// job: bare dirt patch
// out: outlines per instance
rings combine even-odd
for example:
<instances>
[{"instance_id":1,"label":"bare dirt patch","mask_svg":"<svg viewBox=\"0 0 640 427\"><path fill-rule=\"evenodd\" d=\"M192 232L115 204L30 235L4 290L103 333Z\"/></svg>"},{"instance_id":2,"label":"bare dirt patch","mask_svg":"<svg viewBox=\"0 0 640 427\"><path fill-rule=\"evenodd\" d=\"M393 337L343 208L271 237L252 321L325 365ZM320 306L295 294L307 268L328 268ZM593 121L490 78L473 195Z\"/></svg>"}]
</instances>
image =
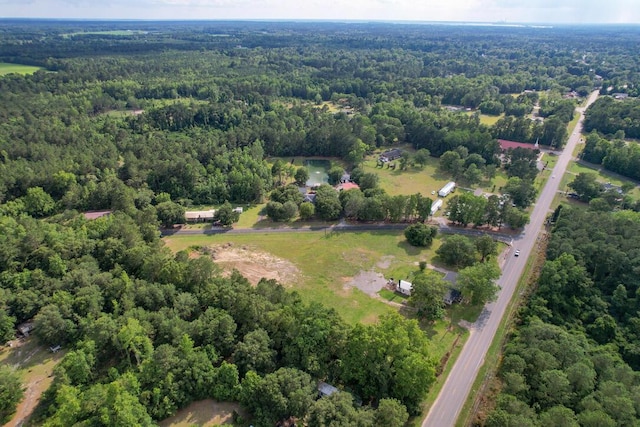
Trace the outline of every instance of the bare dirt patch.
<instances>
[{"instance_id":1,"label":"bare dirt patch","mask_svg":"<svg viewBox=\"0 0 640 427\"><path fill-rule=\"evenodd\" d=\"M385 255L376 264L378 268L385 269L389 268L391 264L395 257L390 255Z\"/></svg>"},{"instance_id":2,"label":"bare dirt patch","mask_svg":"<svg viewBox=\"0 0 640 427\"><path fill-rule=\"evenodd\" d=\"M221 245L206 247L206 252L210 254L214 261L224 270L225 274L229 274L235 269L237 270L253 284L257 284L261 278L274 279L285 286L291 286L300 280L301 274L297 267L289 261L245 245L241 246L235 246L230 243Z\"/></svg>"},{"instance_id":3,"label":"bare dirt patch","mask_svg":"<svg viewBox=\"0 0 640 427\"><path fill-rule=\"evenodd\" d=\"M229 425L233 424L233 415L234 411L244 417L246 417L239 404L228 402L220 402L210 399L194 402L185 408L181 409L173 416L164 420L158 424L162 427L186 427L195 425L205 427L209 427L221 425Z\"/></svg>"}]
</instances>

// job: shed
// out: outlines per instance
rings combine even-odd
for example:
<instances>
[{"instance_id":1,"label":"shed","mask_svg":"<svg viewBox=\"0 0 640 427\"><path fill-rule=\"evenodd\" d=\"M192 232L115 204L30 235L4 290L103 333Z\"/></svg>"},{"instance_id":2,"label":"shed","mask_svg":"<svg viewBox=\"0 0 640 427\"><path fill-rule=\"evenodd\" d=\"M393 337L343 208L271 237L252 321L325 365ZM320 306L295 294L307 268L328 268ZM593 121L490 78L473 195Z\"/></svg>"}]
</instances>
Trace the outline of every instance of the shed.
<instances>
[{"instance_id":1,"label":"shed","mask_svg":"<svg viewBox=\"0 0 640 427\"><path fill-rule=\"evenodd\" d=\"M335 387L329 384L324 382L319 382L317 389L318 387L319 396L322 397L330 396L331 395L338 392L339 390Z\"/></svg>"},{"instance_id":2,"label":"shed","mask_svg":"<svg viewBox=\"0 0 640 427\"><path fill-rule=\"evenodd\" d=\"M239 214L243 213L243 207L235 207L237 208L233 208L232 211L236 213L240 213Z\"/></svg>"},{"instance_id":3,"label":"shed","mask_svg":"<svg viewBox=\"0 0 640 427\"><path fill-rule=\"evenodd\" d=\"M405 295L409 296L411 295L412 287L412 283L409 282L404 280L399 280L398 284L396 288L397 291Z\"/></svg>"},{"instance_id":4,"label":"shed","mask_svg":"<svg viewBox=\"0 0 640 427\"><path fill-rule=\"evenodd\" d=\"M34 323L32 322L25 322L17 326L17 329L20 334L24 337L28 337L31 332L34 328Z\"/></svg>"}]
</instances>

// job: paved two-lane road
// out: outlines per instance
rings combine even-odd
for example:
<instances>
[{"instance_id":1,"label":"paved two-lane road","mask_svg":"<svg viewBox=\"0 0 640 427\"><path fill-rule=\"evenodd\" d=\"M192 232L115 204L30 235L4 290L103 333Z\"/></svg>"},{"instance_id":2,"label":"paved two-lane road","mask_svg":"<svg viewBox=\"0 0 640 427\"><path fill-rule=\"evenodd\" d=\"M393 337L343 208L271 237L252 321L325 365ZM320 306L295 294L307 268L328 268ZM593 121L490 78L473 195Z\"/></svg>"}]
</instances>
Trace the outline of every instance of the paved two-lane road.
<instances>
[{"instance_id":1,"label":"paved two-lane road","mask_svg":"<svg viewBox=\"0 0 640 427\"><path fill-rule=\"evenodd\" d=\"M558 190L560 181L572 158L572 154L579 140L582 127L584 109L578 109L581 116L578 124L571 135L565 148L561 154L549 180L541 192L531 215L530 222L521 234L513 239L513 246L507 255L498 284L501 288L497 300L493 303L487 305L480 317L470 330L470 335L457 360L447 378L443 387L423 423L422 427L441 427L454 426L495 335L499 324L512 297L527 260L536 242L537 237L549 212L551 204ZM597 99L598 92L593 92L588 99L587 107ZM520 250L520 256L515 258L513 251Z\"/></svg>"}]
</instances>

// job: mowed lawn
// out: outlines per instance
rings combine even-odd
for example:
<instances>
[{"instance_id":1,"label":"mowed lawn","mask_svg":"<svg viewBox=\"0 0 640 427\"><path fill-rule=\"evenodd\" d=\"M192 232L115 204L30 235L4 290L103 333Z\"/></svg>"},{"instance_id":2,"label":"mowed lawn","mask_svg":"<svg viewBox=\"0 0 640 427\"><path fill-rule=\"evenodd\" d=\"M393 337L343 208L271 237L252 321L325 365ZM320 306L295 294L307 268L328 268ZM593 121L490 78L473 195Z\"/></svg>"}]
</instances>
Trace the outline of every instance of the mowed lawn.
<instances>
[{"instance_id":1,"label":"mowed lawn","mask_svg":"<svg viewBox=\"0 0 640 427\"><path fill-rule=\"evenodd\" d=\"M413 166L408 166L406 170L399 170L399 161L389 162L396 164L396 170L388 168L386 163L382 168L376 167L378 154L367 159L363 164L364 172L371 172L377 174L379 178L379 186L391 195L395 195L399 194L408 195L420 193L435 200L438 198L437 193L446 183L454 179L448 174L442 172L439 168L439 158L429 157L426 165L421 168ZM473 186L473 188L482 188L484 192L497 193L507 183L507 176L503 170L497 170L495 177L491 180L485 180ZM466 186L465 181L457 182L457 186ZM408 151L413 152L412 148Z\"/></svg>"},{"instance_id":2,"label":"mowed lawn","mask_svg":"<svg viewBox=\"0 0 640 427\"><path fill-rule=\"evenodd\" d=\"M365 172L371 172L377 174L379 178L379 186L391 195L395 195L399 194L408 195L419 193L425 196L431 196L431 192L436 192L451 180L449 176L440 172L438 168L439 160L432 157L429 158L427 164L422 168L418 168L410 166L405 170L400 170L400 164L397 160L389 163L396 163L396 170L388 168L386 163L382 168L376 167L378 154L367 159L362 165Z\"/></svg>"},{"instance_id":3,"label":"mowed lawn","mask_svg":"<svg viewBox=\"0 0 640 427\"><path fill-rule=\"evenodd\" d=\"M9 63L4 63L0 62L0 77L8 74L12 74L12 73L25 75L26 74L31 74L43 68L39 67L26 65Z\"/></svg>"}]
</instances>

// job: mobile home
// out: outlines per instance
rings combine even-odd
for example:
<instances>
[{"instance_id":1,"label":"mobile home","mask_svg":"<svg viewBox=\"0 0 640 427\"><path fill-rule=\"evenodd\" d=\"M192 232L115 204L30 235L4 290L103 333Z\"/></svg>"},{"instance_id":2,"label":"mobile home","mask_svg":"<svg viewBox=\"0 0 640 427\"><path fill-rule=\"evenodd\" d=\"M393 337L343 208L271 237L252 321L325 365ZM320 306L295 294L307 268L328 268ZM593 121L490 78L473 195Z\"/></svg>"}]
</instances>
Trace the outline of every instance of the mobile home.
<instances>
[{"instance_id":1,"label":"mobile home","mask_svg":"<svg viewBox=\"0 0 640 427\"><path fill-rule=\"evenodd\" d=\"M445 197L451 193L455 188L455 182L448 182L443 188L438 191L438 195L441 197Z\"/></svg>"}]
</instances>

